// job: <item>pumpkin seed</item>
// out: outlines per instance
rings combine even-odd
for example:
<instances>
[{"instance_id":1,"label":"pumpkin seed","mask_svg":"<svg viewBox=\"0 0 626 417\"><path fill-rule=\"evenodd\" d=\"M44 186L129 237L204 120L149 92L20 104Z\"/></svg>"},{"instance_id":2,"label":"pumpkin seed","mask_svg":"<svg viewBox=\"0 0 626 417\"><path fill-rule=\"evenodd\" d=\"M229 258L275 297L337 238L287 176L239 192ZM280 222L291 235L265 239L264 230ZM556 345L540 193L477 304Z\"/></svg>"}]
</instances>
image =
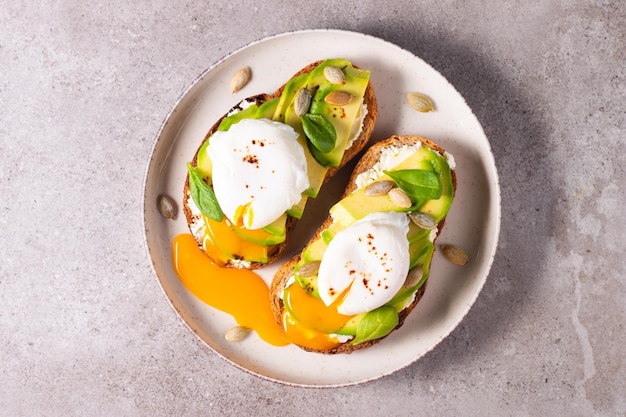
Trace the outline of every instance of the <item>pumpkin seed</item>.
<instances>
[{"instance_id":1,"label":"pumpkin seed","mask_svg":"<svg viewBox=\"0 0 626 417\"><path fill-rule=\"evenodd\" d=\"M435 228L437 224L433 217L425 213L418 212L414 212L409 214L409 216L414 223L418 226L423 229L431 230Z\"/></svg>"},{"instance_id":2,"label":"pumpkin seed","mask_svg":"<svg viewBox=\"0 0 626 417\"><path fill-rule=\"evenodd\" d=\"M424 272L423 269L422 265L417 265L412 269L410 270L404 283L404 287L409 288L413 287L418 284L419 281L422 277Z\"/></svg>"},{"instance_id":3,"label":"pumpkin seed","mask_svg":"<svg viewBox=\"0 0 626 417\"><path fill-rule=\"evenodd\" d=\"M311 261L301 265L297 272L299 276L306 277L312 276L318 273L320 266L320 261Z\"/></svg>"},{"instance_id":4,"label":"pumpkin seed","mask_svg":"<svg viewBox=\"0 0 626 417\"><path fill-rule=\"evenodd\" d=\"M326 66L324 69L324 75L327 79L329 81L334 84L345 84L345 75L341 69L337 67L333 66Z\"/></svg>"},{"instance_id":5,"label":"pumpkin seed","mask_svg":"<svg viewBox=\"0 0 626 417\"><path fill-rule=\"evenodd\" d=\"M389 196L393 203L394 203L401 208L407 208L411 207L412 203L410 198L404 191L399 188L392 188L388 193Z\"/></svg>"},{"instance_id":6,"label":"pumpkin seed","mask_svg":"<svg viewBox=\"0 0 626 417\"><path fill-rule=\"evenodd\" d=\"M163 217L174 220L176 219L177 213L177 208L176 204L172 198L166 195L159 195L157 199L157 203L159 211Z\"/></svg>"},{"instance_id":7,"label":"pumpkin seed","mask_svg":"<svg viewBox=\"0 0 626 417\"><path fill-rule=\"evenodd\" d=\"M309 109L311 101L311 95L309 91L305 86L298 91L294 100L294 111L297 116L300 117L307 113Z\"/></svg>"},{"instance_id":8,"label":"pumpkin seed","mask_svg":"<svg viewBox=\"0 0 626 417\"><path fill-rule=\"evenodd\" d=\"M430 112L434 112L434 107L432 101L426 95L419 93L413 92L415 93L409 93L406 98L408 103L416 110L423 113Z\"/></svg>"},{"instance_id":9,"label":"pumpkin seed","mask_svg":"<svg viewBox=\"0 0 626 417\"><path fill-rule=\"evenodd\" d=\"M354 97L349 92L336 90L331 92L325 96L324 100L327 104L335 106L342 106L346 105L350 103Z\"/></svg>"},{"instance_id":10,"label":"pumpkin seed","mask_svg":"<svg viewBox=\"0 0 626 417\"><path fill-rule=\"evenodd\" d=\"M251 69L247 66L238 70L233 76L230 83L231 91L234 93L238 91L244 87L249 81L251 77Z\"/></svg>"},{"instance_id":11,"label":"pumpkin seed","mask_svg":"<svg viewBox=\"0 0 626 417\"><path fill-rule=\"evenodd\" d=\"M228 330L225 334L225 339L230 342L239 342L246 338L250 332L249 328L242 326L234 326Z\"/></svg>"},{"instance_id":12,"label":"pumpkin seed","mask_svg":"<svg viewBox=\"0 0 626 417\"><path fill-rule=\"evenodd\" d=\"M454 245L446 244L441 244L440 247L444 256L451 262L457 265L462 266L468 263L469 259L468 256L464 250Z\"/></svg>"},{"instance_id":13,"label":"pumpkin seed","mask_svg":"<svg viewBox=\"0 0 626 417\"><path fill-rule=\"evenodd\" d=\"M365 190L365 196L377 196L387 194L395 185L394 181L385 180L377 181L367 186Z\"/></svg>"}]
</instances>

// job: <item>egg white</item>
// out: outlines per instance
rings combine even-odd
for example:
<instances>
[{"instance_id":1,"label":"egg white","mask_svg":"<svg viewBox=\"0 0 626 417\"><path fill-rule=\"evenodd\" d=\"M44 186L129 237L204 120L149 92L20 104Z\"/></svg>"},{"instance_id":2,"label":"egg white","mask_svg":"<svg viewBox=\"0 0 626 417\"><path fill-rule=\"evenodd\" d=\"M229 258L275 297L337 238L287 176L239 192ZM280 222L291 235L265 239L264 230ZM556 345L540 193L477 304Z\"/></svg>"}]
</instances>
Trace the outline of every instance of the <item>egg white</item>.
<instances>
[{"instance_id":1,"label":"egg white","mask_svg":"<svg viewBox=\"0 0 626 417\"><path fill-rule=\"evenodd\" d=\"M302 192L309 187L306 159L303 148L297 141L298 134L291 126L266 119L244 119L230 127L228 131L218 131L211 136L207 151L212 163L212 181L215 194L221 208L227 218L234 224L241 224L245 227L252 230L263 228L276 220L288 209L300 201Z\"/></svg>"},{"instance_id":2,"label":"egg white","mask_svg":"<svg viewBox=\"0 0 626 417\"><path fill-rule=\"evenodd\" d=\"M337 233L330 242L323 256L318 274L318 288L321 299L326 305L330 305L343 293L347 290L345 297L337 309L340 314L350 315L364 313L384 305L400 290L406 278L410 266L409 243L407 237L409 217L404 213L391 212L385 213L377 212L369 215Z\"/></svg>"}]
</instances>

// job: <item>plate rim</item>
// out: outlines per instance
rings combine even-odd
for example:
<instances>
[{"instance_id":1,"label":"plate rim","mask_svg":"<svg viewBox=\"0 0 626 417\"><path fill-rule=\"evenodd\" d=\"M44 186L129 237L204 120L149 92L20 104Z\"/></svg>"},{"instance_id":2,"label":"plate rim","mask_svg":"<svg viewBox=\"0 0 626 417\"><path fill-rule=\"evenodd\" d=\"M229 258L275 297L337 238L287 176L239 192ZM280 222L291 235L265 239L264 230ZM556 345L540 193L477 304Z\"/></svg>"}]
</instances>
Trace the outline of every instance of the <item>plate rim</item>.
<instances>
[{"instance_id":1,"label":"plate rim","mask_svg":"<svg viewBox=\"0 0 626 417\"><path fill-rule=\"evenodd\" d=\"M288 386L310 388L334 388L352 386L367 383L387 376L397 372L415 363L433 350L446 339L459 325L465 318L478 298L488 279L498 250L501 228L501 217L502 213L500 180L491 144L483 129L482 125L464 97L460 93L442 74L416 54L398 45L379 37L356 31L341 29L312 29L292 30L273 34L253 40L223 55L198 74L182 91L175 100L162 120L153 138L153 143L148 155L147 162L143 176L141 213L144 245L153 274L157 281L161 291L174 311L178 320L199 340L202 345L227 363L248 374L269 381ZM373 376L352 381L327 384L299 383L280 379L257 372L242 365L217 350L201 337L199 333L186 321L166 290L159 275L151 251L149 239L149 227L147 223L147 215L148 205L147 188L153 168L153 162L162 135L169 121L187 96L205 76L232 57L247 49L271 40L297 35L314 35L321 33L333 33L339 35L355 36L382 42L385 46L393 48L421 61L433 71L442 77L461 98L476 121L482 135L485 139L486 155L491 176L487 177L491 184L489 195L495 198L495 202L492 206L496 210L492 225L493 248L487 260L483 275L480 280L480 285L473 294L472 298L452 327L420 355L402 365Z\"/></svg>"}]
</instances>

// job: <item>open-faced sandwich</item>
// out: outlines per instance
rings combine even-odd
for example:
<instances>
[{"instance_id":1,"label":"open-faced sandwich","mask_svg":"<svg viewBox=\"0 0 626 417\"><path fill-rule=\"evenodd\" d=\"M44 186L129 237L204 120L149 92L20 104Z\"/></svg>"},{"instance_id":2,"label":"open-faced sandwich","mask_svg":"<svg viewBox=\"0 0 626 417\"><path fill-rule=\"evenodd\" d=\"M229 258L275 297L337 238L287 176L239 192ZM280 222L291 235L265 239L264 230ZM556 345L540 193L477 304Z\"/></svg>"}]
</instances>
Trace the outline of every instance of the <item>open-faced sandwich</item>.
<instances>
[{"instance_id":1,"label":"open-faced sandwich","mask_svg":"<svg viewBox=\"0 0 626 417\"><path fill-rule=\"evenodd\" d=\"M329 59L313 63L302 69L272 95L262 94L243 100L213 125L189 165L184 188L183 209L191 232L201 249L217 264L226 267L253 269L264 266L276 260L285 248L288 236L295 223L302 215L307 199L316 197L322 185L367 144L376 120L377 106L369 71L358 68L346 59Z\"/></svg>"},{"instance_id":2,"label":"open-faced sandwich","mask_svg":"<svg viewBox=\"0 0 626 417\"><path fill-rule=\"evenodd\" d=\"M283 265L274 276L270 290L274 315L292 342L306 350L323 353L347 353L370 346L400 327L424 294L435 247L434 242L441 231L456 190L455 162L452 156L430 140L415 136L393 136L372 146L356 165L342 199L330 209L330 215L301 252Z\"/></svg>"}]
</instances>

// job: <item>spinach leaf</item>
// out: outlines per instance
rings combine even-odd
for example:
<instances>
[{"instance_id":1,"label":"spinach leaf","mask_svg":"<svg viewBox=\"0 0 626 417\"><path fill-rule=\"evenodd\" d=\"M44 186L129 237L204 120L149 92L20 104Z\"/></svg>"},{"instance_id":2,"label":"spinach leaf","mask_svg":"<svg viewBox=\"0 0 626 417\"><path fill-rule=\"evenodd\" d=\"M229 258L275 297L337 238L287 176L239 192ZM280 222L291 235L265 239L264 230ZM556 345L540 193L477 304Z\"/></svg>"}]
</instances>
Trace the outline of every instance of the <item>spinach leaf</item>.
<instances>
[{"instance_id":1,"label":"spinach leaf","mask_svg":"<svg viewBox=\"0 0 626 417\"><path fill-rule=\"evenodd\" d=\"M433 171L414 169L416 170L406 170L390 171L384 170L383 172L394 180L399 187L410 196L417 200L427 200L440 198L442 193L442 186L438 175Z\"/></svg>"},{"instance_id":2,"label":"spinach leaf","mask_svg":"<svg viewBox=\"0 0 626 417\"><path fill-rule=\"evenodd\" d=\"M306 113L301 118L303 130L306 136L313 146L321 152L323 153L327 153L333 150L336 144L336 132L333 125L322 115Z\"/></svg>"},{"instance_id":3,"label":"spinach leaf","mask_svg":"<svg viewBox=\"0 0 626 417\"><path fill-rule=\"evenodd\" d=\"M187 162L187 166L189 174L189 184L191 197L201 212L203 214L215 221L221 221L223 217L223 214L213 190L203 179L199 171Z\"/></svg>"},{"instance_id":4,"label":"spinach leaf","mask_svg":"<svg viewBox=\"0 0 626 417\"><path fill-rule=\"evenodd\" d=\"M394 308L390 306L382 306L365 314L357 326L356 335L351 343L354 345L367 341L380 338L387 335L398 325L399 321L398 314Z\"/></svg>"}]
</instances>

